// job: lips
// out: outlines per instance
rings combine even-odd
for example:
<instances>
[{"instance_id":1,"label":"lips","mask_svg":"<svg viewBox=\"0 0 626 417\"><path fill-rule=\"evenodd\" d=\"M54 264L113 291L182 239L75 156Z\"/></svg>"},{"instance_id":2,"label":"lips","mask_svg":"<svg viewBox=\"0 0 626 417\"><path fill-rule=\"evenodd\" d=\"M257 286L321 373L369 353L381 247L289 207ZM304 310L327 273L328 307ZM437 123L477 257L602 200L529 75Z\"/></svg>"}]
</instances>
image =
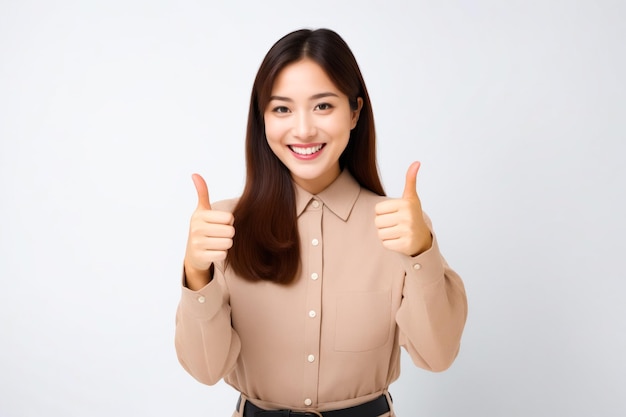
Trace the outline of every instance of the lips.
<instances>
[{"instance_id":1,"label":"lips","mask_svg":"<svg viewBox=\"0 0 626 417\"><path fill-rule=\"evenodd\" d=\"M316 144L318 145L306 146L302 146L288 145L291 151L301 156L308 156L313 155L319 152L326 145L324 144Z\"/></svg>"}]
</instances>

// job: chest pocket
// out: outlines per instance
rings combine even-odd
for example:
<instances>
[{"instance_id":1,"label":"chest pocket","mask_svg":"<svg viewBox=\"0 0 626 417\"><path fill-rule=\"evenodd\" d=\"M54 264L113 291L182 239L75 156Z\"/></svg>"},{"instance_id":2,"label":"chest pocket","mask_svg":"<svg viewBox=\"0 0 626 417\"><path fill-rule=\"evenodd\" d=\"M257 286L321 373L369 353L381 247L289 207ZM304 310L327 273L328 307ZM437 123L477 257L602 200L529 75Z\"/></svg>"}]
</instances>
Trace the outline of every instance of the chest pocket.
<instances>
[{"instance_id":1,"label":"chest pocket","mask_svg":"<svg viewBox=\"0 0 626 417\"><path fill-rule=\"evenodd\" d=\"M337 297L335 339L335 351L362 352L378 348L386 344L389 339L391 331L390 319L391 315L391 294L389 290L384 291L351 293L342 294Z\"/></svg>"}]
</instances>

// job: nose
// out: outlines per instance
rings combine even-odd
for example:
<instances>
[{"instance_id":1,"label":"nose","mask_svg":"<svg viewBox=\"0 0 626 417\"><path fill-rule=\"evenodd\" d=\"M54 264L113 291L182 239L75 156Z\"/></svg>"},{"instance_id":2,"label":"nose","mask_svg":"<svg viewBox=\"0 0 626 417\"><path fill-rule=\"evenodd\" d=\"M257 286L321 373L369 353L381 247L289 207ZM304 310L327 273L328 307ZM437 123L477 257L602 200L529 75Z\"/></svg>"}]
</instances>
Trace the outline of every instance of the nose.
<instances>
[{"instance_id":1,"label":"nose","mask_svg":"<svg viewBox=\"0 0 626 417\"><path fill-rule=\"evenodd\" d=\"M309 140L316 136L316 129L314 121L312 115L307 114L306 112L301 112L303 113L298 114L294 121L293 132L293 136L303 141Z\"/></svg>"}]
</instances>

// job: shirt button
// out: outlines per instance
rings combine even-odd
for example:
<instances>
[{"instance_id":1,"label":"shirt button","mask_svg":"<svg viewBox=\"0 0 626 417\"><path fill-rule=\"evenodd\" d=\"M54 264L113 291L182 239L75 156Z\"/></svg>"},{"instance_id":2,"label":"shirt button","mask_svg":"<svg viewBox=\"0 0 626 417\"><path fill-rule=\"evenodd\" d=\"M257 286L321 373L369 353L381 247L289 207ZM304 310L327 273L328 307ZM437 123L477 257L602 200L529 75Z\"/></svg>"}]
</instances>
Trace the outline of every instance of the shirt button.
<instances>
[{"instance_id":1,"label":"shirt button","mask_svg":"<svg viewBox=\"0 0 626 417\"><path fill-rule=\"evenodd\" d=\"M416 270L420 270L421 268L421 264L417 263L413 265L413 269Z\"/></svg>"},{"instance_id":2,"label":"shirt button","mask_svg":"<svg viewBox=\"0 0 626 417\"><path fill-rule=\"evenodd\" d=\"M314 273L311 274L311 278L312 280L316 280L320 277L319 276L318 274L314 272Z\"/></svg>"},{"instance_id":3,"label":"shirt button","mask_svg":"<svg viewBox=\"0 0 626 417\"><path fill-rule=\"evenodd\" d=\"M312 405L312 400L308 398L304 400L304 403L307 407L308 406Z\"/></svg>"},{"instance_id":4,"label":"shirt button","mask_svg":"<svg viewBox=\"0 0 626 417\"><path fill-rule=\"evenodd\" d=\"M319 208L320 204L317 200L314 200L312 203L312 207L315 208Z\"/></svg>"},{"instance_id":5,"label":"shirt button","mask_svg":"<svg viewBox=\"0 0 626 417\"><path fill-rule=\"evenodd\" d=\"M312 245L314 246L318 246L319 242L318 239L313 239L311 242Z\"/></svg>"},{"instance_id":6,"label":"shirt button","mask_svg":"<svg viewBox=\"0 0 626 417\"><path fill-rule=\"evenodd\" d=\"M316 317L316 312L314 310L310 310L312 311L308 311L310 312L308 313L310 318L312 318Z\"/></svg>"},{"instance_id":7,"label":"shirt button","mask_svg":"<svg viewBox=\"0 0 626 417\"><path fill-rule=\"evenodd\" d=\"M201 295L197 297L197 301L200 303L204 303L206 300L207 299L203 296Z\"/></svg>"},{"instance_id":8,"label":"shirt button","mask_svg":"<svg viewBox=\"0 0 626 417\"><path fill-rule=\"evenodd\" d=\"M308 354L307 360L310 364L311 363L315 361L315 356L311 354L309 356Z\"/></svg>"}]
</instances>

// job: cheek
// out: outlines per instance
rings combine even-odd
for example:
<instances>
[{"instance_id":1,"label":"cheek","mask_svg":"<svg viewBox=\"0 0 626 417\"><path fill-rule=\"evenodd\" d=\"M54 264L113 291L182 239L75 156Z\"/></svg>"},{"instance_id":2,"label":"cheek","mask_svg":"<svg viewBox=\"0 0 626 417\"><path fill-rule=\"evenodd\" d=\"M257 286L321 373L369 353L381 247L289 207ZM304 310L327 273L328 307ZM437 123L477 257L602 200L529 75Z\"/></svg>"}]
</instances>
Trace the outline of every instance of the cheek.
<instances>
[{"instance_id":1,"label":"cheek","mask_svg":"<svg viewBox=\"0 0 626 417\"><path fill-rule=\"evenodd\" d=\"M334 136L337 137L349 136L351 129L352 125L352 121L351 114L343 109L341 109L333 114L329 117L320 118L318 127L323 128L325 131Z\"/></svg>"},{"instance_id":2,"label":"cheek","mask_svg":"<svg viewBox=\"0 0 626 417\"><path fill-rule=\"evenodd\" d=\"M328 125L326 131L336 139L339 140L348 140L350 135L351 129L351 125L349 121L342 118L341 120L336 120Z\"/></svg>"},{"instance_id":3,"label":"cheek","mask_svg":"<svg viewBox=\"0 0 626 417\"><path fill-rule=\"evenodd\" d=\"M265 126L265 138L268 145L273 154L278 157L282 160L280 156L282 147L281 144L281 135L277 131L276 124L266 123Z\"/></svg>"},{"instance_id":4,"label":"cheek","mask_svg":"<svg viewBox=\"0 0 626 417\"><path fill-rule=\"evenodd\" d=\"M280 123L275 123L277 122L270 119L265 119L265 133L267 140L270 144L273 142L279 142L282 135L281 132Z\"/></svg>"}]
</instances>

